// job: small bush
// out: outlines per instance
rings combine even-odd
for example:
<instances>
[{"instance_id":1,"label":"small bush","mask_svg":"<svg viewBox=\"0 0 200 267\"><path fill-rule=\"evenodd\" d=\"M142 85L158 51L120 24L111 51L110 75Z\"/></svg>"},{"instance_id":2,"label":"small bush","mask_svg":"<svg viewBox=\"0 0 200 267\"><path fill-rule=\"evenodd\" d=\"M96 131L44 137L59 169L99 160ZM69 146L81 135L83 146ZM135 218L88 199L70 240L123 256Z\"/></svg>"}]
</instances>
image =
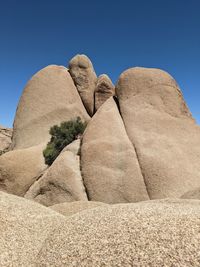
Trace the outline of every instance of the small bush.
<instances>
[{"instance_id":1,"label":"small bush","mask_svg":"<svg viewBox=\"0 0 200 267\"><path fill-rule=\"evenodd\" d=\"M45 162L47 165L51 165L63 149L65 147L80 136L82 135L86 127L86 122L82 122L79 116L74 120L67 121L61 123L60 126L56 125L52 127L51 128L49 132L51 136L50 142L48 143L46 148L43 152L44 158L45 158Z\"/></svg>"}]
</instances>

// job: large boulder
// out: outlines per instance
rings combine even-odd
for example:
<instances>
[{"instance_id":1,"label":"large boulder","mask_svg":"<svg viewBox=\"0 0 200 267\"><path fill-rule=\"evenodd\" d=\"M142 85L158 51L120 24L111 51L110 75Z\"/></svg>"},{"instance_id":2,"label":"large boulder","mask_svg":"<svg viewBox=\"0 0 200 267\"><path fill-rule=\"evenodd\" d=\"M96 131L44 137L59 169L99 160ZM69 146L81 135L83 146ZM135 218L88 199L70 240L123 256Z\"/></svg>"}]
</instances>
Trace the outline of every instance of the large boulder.
<instances>
[{"instance_id":1,"label":"large boulder","mask_svg":"<svg viewBox=\"0 0 200 267\"><path fill-rule=\"evenodd\" d=\"M12 129L8 128L6 128L0 125L0 155L10 147L12 134Z\"/></svg>"},{"instance_id":2,"label":"large boulder","mask_svg":"<svg viewBox=\"0 0 200 267\"><path fill-rule=\"evenodd\" d=\"M36 146L24 149L20 149L8 152L4 154L0 157L0 190L3 191L21 196L25 196L24 195L32 184L37 180L39 175L46 169L42 152L46 144L42 144Z\"/></svg>"},{"instance_id":3,"label":"large boulder","mask_svg":"<svg viewBox=\"0 0 200 267\"><path fill-rule=\"evenodd\" d=\"M96 83L96 81L97 77L92 64L90 60L87 56L83 55L75 55L77 56L73 57L69 63L69 71L72 77L80 95L84 105L89 115L92 116L94 112L94 94Z\"/></svg>"},{"instance_id":4,"label":"large boulder","mask_svg":"<svg viewBox=\"0 0 200 267\"><path fill-rule=\"evenodd\" d=\"M152 199L170 197L179 197L188 191L200 186L200 166L199 162L200 156L200 128L195 123L186 105L180 90L176 82L170 75L163 71L157 69L133 68L122 73L117 84L116 91L119 101L120 110L125 126L128 135L136 151L150 198Z\"/></svg>"},{"instance_id":5,"label":"large boulder","mask_svg":"<svg viewBox=\"0 0 200 267\"><path fill-rule=\"evenodd\" d=\"M116 103L112 97L103 104L90 121L83 136L81 151L81 166L82 174L85 186L86 186L89 199L93 201L97 201L109 203L132 202L149 199L141 171L134 148L127 135L120 115Z\"/></svg>"},{"instance_id":6,"label":"large boulder","mask_svg":"<svg viewBox=\"0 0 200 267\"><path fill-rule=\"evenodd\" d=\"M101 105L109 98L115 94L115 88L112 82L109 77L105 74L103 74L98 77L95 90L95 110L98 110Z\"/></svg>"},{"instance_id":7,"label":"large boulder","mask_svg":"<svg viewBox=\"0 0 200 267\"><path fill-rule=\"evenodd\" d=\"M200 237L199 233L200 217L200 201L169 200L165 201L154 201L126 204L108 205L103 207L87 210L67 218L67 223L63 226L58 226L54 232L47 238L37 258L37 266L61 266L98 267L103 266L108 267L121 266L126 267L133 266L137 267L142 266L152 266L156 267L165 266L199 266L199 253Z\"/></svg>"},{"instance_id":8,"label":"large boulder","mask_svg":"<svg viewBox=\"0 0 200 267\"><path fill-rule=\"evenodd\" d=\"M80 172L79 159L80 140L76 140L71 144L64 149L42 177L35 182L30 188L26 194L25 198L31 199L40 203L46 206L51 206L58 203L75 201L82 200L87 200L87 197Z\"/></svg>"},{"instance_id":9,"label":"large boulder","mask_svg":"<svg viewBox=\"0 0 200 267\"><path fill-rule=\"evenodd\" d=\"M181 198L186 199L200 199L200 187L197 187L199 188L195 188L194 190L191 190L182 195Z\"/></svg>"},{"instance_id":10,"label":"large boulder","mask_svg":"<svg viewBox=\"0 0 200 267\"><path fill-rule=\"evenodd\" d=\"M12 146L14 149L25 148L37 145L44 142L48 142L50 137L49 132L50 127L54 125L59 124L63 121L66 121L74 118L78 116L87 121L89 117L83 105L79 95L71 77L67 69L62 66L50 65L35 74L27 84L21 97L17 110L14 123L13 141Z\"/></svg>"},{"instance_id":11,"label":"large boulder","mask_svg":"<svg viewBox=\"0 0 200 267\"><path fill-rule=\"evenodd\" d=\"M57 227L64 221L65 221L65 217L57 213L52 210L42 206L37 203L12 195L0 192L0 250L0 266L4 267L19 266L41 266L39 265L34 265L38 254L42 247L45 240L53 231Z\"/></svg>"},{"instance_id":12,"label":"large boulder","mask_svg":"<svg viewBox=\"0 0 200 267\"><path fill-rule=\"evenodd\" d=\"M70 216L80 212L84 210L92 209L97 207L101 207L107 205L107 204L101 202L89 201L76 201L74 202L67 202L56 204L52 206L50 206L50 208L59 213L60 213L65 216Z\"/></svg>"}]
</instances>

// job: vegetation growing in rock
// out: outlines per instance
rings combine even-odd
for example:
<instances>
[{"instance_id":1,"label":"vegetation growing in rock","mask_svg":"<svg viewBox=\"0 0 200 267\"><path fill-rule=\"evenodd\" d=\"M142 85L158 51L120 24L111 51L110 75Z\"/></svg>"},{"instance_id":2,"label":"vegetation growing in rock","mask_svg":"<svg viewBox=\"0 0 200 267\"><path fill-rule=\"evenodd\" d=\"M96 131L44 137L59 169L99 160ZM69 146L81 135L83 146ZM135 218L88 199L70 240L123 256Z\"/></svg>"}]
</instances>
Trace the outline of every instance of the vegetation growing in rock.
<instances>
[{"instance_id":1,"label":"vegetation growing in rock","mask_svg":"<svg viewBox=\"0 0 200 267\"><path fill-rule=\"evenodd\" d=\"M86 127L86 122L82 122L80 117L77 117L76 119L64 122L61 123L60 126L56 125L52 127L51 127L49 132L51 136L50 142L48 143L46 148L43 152L44 158L45 158L45 162L47 165L51 165L63 149L65 147L73 141L78 138L82 135Z\"/></svg>"}]
</instances>

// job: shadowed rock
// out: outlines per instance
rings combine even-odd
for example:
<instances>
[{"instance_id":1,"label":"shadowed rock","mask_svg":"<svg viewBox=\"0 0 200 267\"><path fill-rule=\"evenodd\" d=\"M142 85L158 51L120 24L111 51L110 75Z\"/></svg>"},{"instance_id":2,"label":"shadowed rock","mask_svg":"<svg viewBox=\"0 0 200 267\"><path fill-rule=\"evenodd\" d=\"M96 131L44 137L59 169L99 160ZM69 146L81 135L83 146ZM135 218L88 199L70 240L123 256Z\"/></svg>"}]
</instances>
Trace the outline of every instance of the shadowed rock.
<instances>
[{"instance_id":1,"label":"shadowed rock","mask_svg":"<svg viewBox=\"0 0 200 267\"><path fill-rule=\"evenodd\" d=\"M101 105L109 98L115 94L115 88L112 82L109 77L105 74L98 76L96 87L95 90L95 110L98 110Z\"/></svg>"}]
</instances>

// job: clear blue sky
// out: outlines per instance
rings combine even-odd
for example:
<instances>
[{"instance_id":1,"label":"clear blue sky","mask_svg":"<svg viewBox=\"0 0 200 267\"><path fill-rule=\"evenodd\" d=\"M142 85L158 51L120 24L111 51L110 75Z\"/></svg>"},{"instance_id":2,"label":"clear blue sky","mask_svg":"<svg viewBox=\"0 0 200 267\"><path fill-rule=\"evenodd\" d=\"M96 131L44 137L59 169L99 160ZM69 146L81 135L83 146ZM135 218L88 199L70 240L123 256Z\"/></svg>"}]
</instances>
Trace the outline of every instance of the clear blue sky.
<instances>
[{"instance_id":1,"label":"clear blue sky","mask_svg":"<svg viewBox=\"0 0 200 267\"><path fill-rule=\"evenodd\" d=\"M29 78L37 71L49 64L57 64L66 66L71 57L78 53L85 53L90 57L98 74L107 73L115 83L121 71L133 66L154 67L166 70L176 79L192 112L198 123L200 123L200 0L194 0L135 0L112 1L78 0L74 1L60 0L5 0L0 2L0 124L7 126L12 126L14 116L18 101L25 85Z\"/></svg>"}]
</instances>

